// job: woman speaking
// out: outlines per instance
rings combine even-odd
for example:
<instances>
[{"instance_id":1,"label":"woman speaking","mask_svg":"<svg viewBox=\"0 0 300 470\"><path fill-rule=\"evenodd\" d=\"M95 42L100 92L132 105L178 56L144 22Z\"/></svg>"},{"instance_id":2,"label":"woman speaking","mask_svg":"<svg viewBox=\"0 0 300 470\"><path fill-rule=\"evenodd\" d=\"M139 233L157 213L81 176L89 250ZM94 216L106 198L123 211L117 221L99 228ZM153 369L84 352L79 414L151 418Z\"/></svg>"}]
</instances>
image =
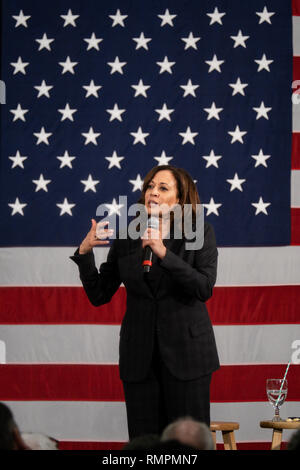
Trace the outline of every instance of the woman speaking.
<instances>
[{"instance_id":1,"label":"woman speaking","mask_svg":"<svg viewBox=\"0 0 300 470\"><path fill-rule=\"evenodd\" d=\"M104 238L112 235L112 231L106 228L104 223L100 223L101 233L96 236L96 221L92 219L92 227L71 259L78 265L82 284L91 303L96 306L108 303L122 282L127 291L127 306L120 330L119 363L120 376L123 383L126 406L129 438L147 434L160 434L169 423L180 417L189 416L210 425L210 385L212 373L220 367L213 330L205 303L211 296L216 277L218 253L213 229L209 223L204 223L204 239L201 249L187 249L185 236L174 238L174 224L166 223L167 218L162 208L171 208L178 204L183 209L187 203L192 207L192 213L196 215L196 207L200 202L196 187L191 177L185 170L168 165L154 167L145 177L140 201L149 215L158 217L159 223L156 227L149 226L139 239L114 239L106 260L97 271L92 248L108 243ZM142 265L146 246L152 248L152 268L145 276Z\"/></svg>"}]
</instances>

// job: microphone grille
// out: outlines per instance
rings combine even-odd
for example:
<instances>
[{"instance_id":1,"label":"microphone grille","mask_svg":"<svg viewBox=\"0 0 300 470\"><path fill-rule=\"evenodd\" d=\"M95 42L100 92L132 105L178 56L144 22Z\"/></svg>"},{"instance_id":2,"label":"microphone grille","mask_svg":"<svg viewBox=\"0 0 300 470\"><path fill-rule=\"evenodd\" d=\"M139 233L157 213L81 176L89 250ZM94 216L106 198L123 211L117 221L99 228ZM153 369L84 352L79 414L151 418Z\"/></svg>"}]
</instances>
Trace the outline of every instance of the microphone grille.
<instances>
[{"instance_id":1,"label":"microphone grille","mask_svg":"<svg viewBox=\"0 0 300 470\"><path fill-rule=\"evenodd\" d=\"M148 219L147 224L147 225L150 229L151 228L158 230L159 228L159 218L157 217L152 216Z\"/></svg>"}]
</instances>

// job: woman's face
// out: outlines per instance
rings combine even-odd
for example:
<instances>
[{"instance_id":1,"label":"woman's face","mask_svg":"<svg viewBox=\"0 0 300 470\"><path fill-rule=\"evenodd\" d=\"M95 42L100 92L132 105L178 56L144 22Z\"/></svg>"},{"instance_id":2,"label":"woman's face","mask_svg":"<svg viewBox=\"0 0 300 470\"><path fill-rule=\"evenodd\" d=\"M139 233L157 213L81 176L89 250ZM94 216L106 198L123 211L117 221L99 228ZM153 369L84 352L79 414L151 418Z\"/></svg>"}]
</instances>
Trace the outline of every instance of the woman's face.
<instances>
[{"instance_id":1,"label":"woman's face","mask_svg":"<svg viewBox=\"0 0 300 470\"><path fill-rule=\"evenodd\" d=\"M177 183L171 171L167 170L161 170L156 173L153 178L149 183L145 193L145 206L148 213L155 216L160 214L165 213L174 205L180 201L177 196L178 192Z\"/></svg>"}]
</instances>

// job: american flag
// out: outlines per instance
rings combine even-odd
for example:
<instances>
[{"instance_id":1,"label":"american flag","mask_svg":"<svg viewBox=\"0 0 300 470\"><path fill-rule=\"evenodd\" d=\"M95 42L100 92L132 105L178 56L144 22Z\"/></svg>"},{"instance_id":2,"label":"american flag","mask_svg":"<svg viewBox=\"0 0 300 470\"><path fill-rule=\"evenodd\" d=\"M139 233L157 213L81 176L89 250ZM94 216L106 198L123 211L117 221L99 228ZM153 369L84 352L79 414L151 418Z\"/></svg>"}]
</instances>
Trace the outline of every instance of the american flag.
<instances>
[{"instance_id":1,"label":"american flag","mask_svg":"<svg viewBox=\"0 0 300 470\"><path fill-rule=\"evenodd\" d=\"M0 398L11 406L24 431L44 432L60 440L62 448L119 448L127 438L124 398L118 375L118 332L125 306L126 294L122 286L109 304L96 309L89 305L81 287L76 268L68 259L88 231L99 204L105 204L109 215L122 215L126 209L120 202L125 194L129 205L138 201L144 176L155 165L169 164L187 169L196 182L207 220L214 226L220 254L217 286L208 306L214 326L222 367L215 375L212 387L212 419L240 421L240 429L236 437L240 447L265 444L271 437L259 427L259 420L272 415L272 409L266 404L265 379L272 376L283 376L286 364L300 346L299 300L300 183L298 173L300 162L298 155L300 123L296 99L292 100L292 81L300 77L300 62L295 51L300 48L299 1L278 0L242 2L237 0L137 1L55 0L48 2L14 0L2 2L1 84L7 98L1 106L1 213L0 228L1 286L0 335L2 356ZM297 366L294 362L289 371L289 393L283 414L296 415L300 400L300 387L296 380ZM107 248L95 249L98 265L106 259Z\"/></svg>"}]
</instances>

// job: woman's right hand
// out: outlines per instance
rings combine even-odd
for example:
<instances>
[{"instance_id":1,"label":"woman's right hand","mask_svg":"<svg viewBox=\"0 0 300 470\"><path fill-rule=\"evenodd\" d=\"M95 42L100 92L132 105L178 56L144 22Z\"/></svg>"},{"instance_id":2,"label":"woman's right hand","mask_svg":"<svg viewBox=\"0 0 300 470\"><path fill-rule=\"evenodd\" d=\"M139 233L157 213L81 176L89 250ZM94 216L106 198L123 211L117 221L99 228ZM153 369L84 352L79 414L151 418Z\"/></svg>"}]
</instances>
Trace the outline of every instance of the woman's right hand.
<instances>
[{"instance_id":1,"label":"woman's right hand","mask_svg":"<svg viewBox=\"0 0 300 470\"><path fill-rule=\"evenodd\" d=\"M92 225L90 230L80 245L79 250L79 254L85 254L91 251L95 246L104 245L108 244L109 240L104 239L112 235L114 231L107 228L103 228L109 223L106 221L100 222L98 228L96 236L97 223L95 219L91 219Z\"/></svg>"}]
</instances>

